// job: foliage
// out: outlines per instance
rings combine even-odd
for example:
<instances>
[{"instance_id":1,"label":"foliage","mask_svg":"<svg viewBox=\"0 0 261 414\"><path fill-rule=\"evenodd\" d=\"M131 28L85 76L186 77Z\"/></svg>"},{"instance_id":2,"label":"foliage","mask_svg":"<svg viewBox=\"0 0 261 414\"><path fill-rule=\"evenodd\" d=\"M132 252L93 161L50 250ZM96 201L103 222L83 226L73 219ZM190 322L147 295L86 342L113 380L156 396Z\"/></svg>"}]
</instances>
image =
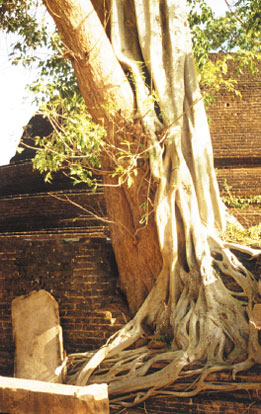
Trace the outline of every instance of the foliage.
<instances>
[{"instance_id":1,"label":"foliage","mask_svg":"<svg viewBox=\"0 0 261 414\"><path fill-rule=\"evenodd\" d=\"M67 95L69 90L78 90L76 79L70 61L64 58L66 52L57 30L54 26L47 12L39 0L0 0L0 22L2 31L9 33L15 33L17 41L13 45L13 49L10 55L10 59L14 65L21 64L24 66L38 68L39 76L39 89L45 79L45 84L50 83L56 85L61 93L65 88ZM37 95L38 91L35 84L33 90L38 103L42 94ZM48 91L46 91L46 97L48 97Z\"/></svg>"},{"instance_id":2,"label":"foliage","mask_svg":"<svg viewBox=\"0 0 261 414\"><path fill-rule=\"evenodd\" d=\"M222 196L222 199L227 206L239 209L245 209L252 205L253 206L259 206L261 209L261 196L238 197L232 195L231 190L232 187L228 185L227 180L224 180L224 188L227 194L226 196Z\"/></svg>"},{"instance_id":3,"label":"foliage","mask_svg":"<svg viewBox=\"0 0 261 414\"><path fill-rule=\"evenodd\" d=\"M242 0L234 1L226 15L221 17L215 17L211 7L207 5L206 0L187 0L189 22L192 33L194 55L201 78L201 85L214 88L227 87L231 90L236 90L236 82L232 79L227 79L227 60L233 58L237 63L238 73L246 66L254 73L256 69L256 60L260 58L260 13L260 0ZM69 82L71 87L77 87L70 62L64 58L66 51L62 42L57 32L46 17L46 12L39 12L41 3L39 0L0 0L0 19L2 30L18 34L19 38L10 57L14 63L22 62L25 66L33 63L37 63L41 71L41 76L46 76L50 79L60 79L59 86ZM209 54L213 51L220 51L224 53L214 62L209 59ZM44 49L48 54L47 58L35 53L39 47ZM37 17L40 13L40 21ZM233 56L229 53L233 51Z\"/></svg>"},{"instance_id":4,"label":"foliage","mask_svg":"<svg viewBox=\"0 0 261 414\"><path fill-rule=\"evenodd\" d=\"M254 247L260 247L261 249L261 223L258 225L252 226L246 229L240 228L239 226L229 223L228 222L226 230L221 237L225 240L235 242L235 241L240 243Z\"/></svg>"},{"instance_id":5,"label":"foliage","mask_svg":"<svg viewBox=\"0 0 261 414\"><path fill-rule=\"evenodd\" d=\"M34 168L45 174L45 180L49 182L52 178L52 173L62 169L73 179L74 183L84 182L95 188L97 184L97 179L92 177L93 172L100 168L100 153L104 143L105 131L103 127L94 123L85 108L85 104L81 95L76 92L66 97L57 94L55 88L49 86L49 99L47 103L43 101L39 113L44 117L48 119L52 126L53 131L48 137L35 137L32 145L39 148L33 161Z\"/></svg>"},{"instance_id":6,"label":"foliage","mask_svg":"<svg viewBox=\"0 0 261 414\"><path fill-rule=\"evenodd\" d=\"M231 223L227 223L226 229L222 236L224 240L235 241L248 245L261 247L261 222L259 225L248 227L250 228L245 229L235 224ZM224 187L227 195L221 197L224 202L228 207L243 210L252 206L261 208L261 196L237 197L232 195L231 190L232 187L228 185L227 181L224 179Z\"/></svg>"},{"instance_id":7,"label":"foliage","mask_svg":"<svg viewBox=\"0 0 261 414\"><path fill-rule=\"evenodd\" d=\"M237 208L242 210L248 208L248 207L253 205L261 207L261 196L243 197L227 196L223 196L222 199L227 206Z\"/></svg>"},{"instance_id":8,"label":"foliage","mask_svg":"<svg viewBox=\"0 0 261 414\"><path fill-rule=\"evenodd\" d=\"M80 94L76 91L68 94L66 88L59 93L56 85L46 85L38 82L30 88L36 88L39 100L39 94L43 94L40 102L40 107L37 113L47 119L52 127L52 132L47 136L30 138L30 128L26 137L26 141L31 140L31 145L21 141L20 153L25 145L36 149L36 154L33 160L33 167L45 175L45 181L50 182L53 177L53 173L61 170L73 180L74 184L78 184L82 182L88 184L94 191L98 184L98 178L103 172L101 169L101 150L103 153L103 158L108 157L114 166L114 169L107 173L113 177L117 177L119 185L125 182L129 188L133 184L133 176L137 175L137 163L139 158L146 154L146 151L138 152L133 149L134 144L124 139L117 148L106 142L106 132L103 126L92 121L91 115L86 110L85 102ZM45 102L45 94L48 94L48 100Z\"/></svg>"},{"instance_id":9,"label":"foliage","mask_svg":"<svg viewBox=\"0 0 261 414\"><path fill-rule=\"evenodd\" d=\"M236 87L236 81L232 78L228 78L227 73L227 61L233 59L237 70L237 74L240 74L244 68L248 68L252 74L257 71L257 61L260 60L260 43L261 27L258 23L260 20L260 0L240 0L236 2L230 8L226 15L221 17L215 17L211 8L206 4L205 0L187 0L189 13L189 21L192 33L193 46L195 58L201 81L202 86L212 89L220 89L220 87L225 87L238 93ZM209 55L212 51L221 52L217 60L212 62L209 58Z\"/></svg>"}]
</instances>

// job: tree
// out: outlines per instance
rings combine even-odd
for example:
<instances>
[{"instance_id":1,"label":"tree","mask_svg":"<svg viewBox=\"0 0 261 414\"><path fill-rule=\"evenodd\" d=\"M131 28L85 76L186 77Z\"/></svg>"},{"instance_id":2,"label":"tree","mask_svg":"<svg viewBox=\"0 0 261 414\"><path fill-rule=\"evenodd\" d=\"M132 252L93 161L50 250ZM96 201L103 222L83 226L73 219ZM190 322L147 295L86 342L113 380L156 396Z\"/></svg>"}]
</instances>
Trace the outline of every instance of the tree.
<instances>
[{"instance_id":1,"label":"tree","mask_svg":"<svg viewBox=\"0 0 261 414\"><path fill-rule=\"evenodd\" d=\"M79 87L89 112L96 123L100 123L106 132L100 150L108 216L111 223L111 237L120 273L122 288L126 293L130 309L135 316L96 353L81 356L84 361L82 368L69 376L70 380L82 385L88 382L108 382L110 393L116 402L128 405L140 402L171 384L170 394L180 396L192 396L204 389L238 389L243 387L235 382L222 386L208 379L208 374L225 369L236 373L260 362L260 345L258 341L258 331L255 327L255 314L259 304L257 280L236 258L230 249L243 250L253 257L260 252L241 246L224 243L217 234L225 228L225 212L219 196L214 170L210 136L203 102L198 85L184 0L126 0L107 2L99 0L44 0L45 5L55 22L65 46L66 56L72 63ZM167 347L152 350L146 342L148 332L156 338L163 337ZM110 16L111 43L106 35L104 24ZM244 389L259 389L259 384L243 384ZM58 122L57 133L62 132ZM189 378L194 379L188 388Z\"/></svg>"}]
</instances>

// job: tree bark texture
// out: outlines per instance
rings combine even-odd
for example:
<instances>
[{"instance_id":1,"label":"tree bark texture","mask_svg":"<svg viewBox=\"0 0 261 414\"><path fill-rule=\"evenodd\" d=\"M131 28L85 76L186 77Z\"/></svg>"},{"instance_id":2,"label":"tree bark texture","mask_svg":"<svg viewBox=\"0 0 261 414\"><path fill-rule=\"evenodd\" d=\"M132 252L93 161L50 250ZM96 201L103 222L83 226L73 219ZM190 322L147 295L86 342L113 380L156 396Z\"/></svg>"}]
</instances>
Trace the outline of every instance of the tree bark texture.
<instances>
[{"instance_id":1,"label":"tree bark texture","mask_svg":"<svg viewBox=\"0 0 261 414\"><path fill-rule=\"evenodd\" d=\"M101 122L106 126L108 137L112 145L117 145L124 139L133 139L135 134L142 135L141 127L133 124L134 106L134 96L130 85L119 62L116 57L102 24L106 15L110 15L110 8L103 16L103 9L104 3L100 1L95 4L100 20L90 1L51 1L45 2L47 8L54 19L67 50L67 56L71 59L77 78L81 92L86 102L87 107L94 120ZM126 294L131 312L135 313L152 287L161 267L162 260L158 244L155 222L151 219L145 228L141 228L139 223L141 215L145 212L139 207L146 201L148 189L146 183L146 173L147 167L145 163L135 180L132 188L128 189L126 185L119 186L117 180L109 175L104 176L104 189L108 215L110 220L118 224L111 225L111 236L119 271L122 291ZM103 163L104 169L113 171L116 163L104 156ZM126 133L125 127L127 122L129 125Z\"/></svg>"},{"instance_id":2,"label":"tree bark texture","mask_svg":"<svg viewBox=\"0 0 261 414\"><path fill-rule=\"evenodd\" d=\"M172 383L171 395L191 396L202 390L219 388L208 377L212 372L228 369L235 375L239 371L260 362L260 347L257 330L251 324L254 306L258 305L257 282L252 274L247 271L216 234L225 227L223 206L220 200L213 164L212 146L204 106L197 81L186 14L186 0L112 0L110 4L106 1L106 16L110 16L111 44L106 36L102 16L103 4L101 0L92 1L100 17L99 19L89 0L44 0L55 21L72 60L80 88L90 112L96 120L104 122L107 132L107 142L113 147L111 162L104 156L103 167L108 170L121 163L126 167L128 163L117 158L118 150L124 148L123 142L127 140L132 150L133 184L129 187L126 181L120 187L110 174L105 177L105 192L109 218L117 224L112 225L111 234L123 288L135 317L102 348L90 358L90 354L83 356L84 364L80 372L76 369L70 379L80 385L89 382L109 382L109 394L114 395L114 402L126 405L137 404ZM140 340L148 336L148 328L154 333L154 337L163 337L169 346L159 350L151 349L147 341L140 346ZM146 204L146 225L140 225L143 204ZM234 381L226 389L238 389ZM249 256L260 253L247 249ZM135 343L136 349L128 348ZM232 289L227 280L232 280Z\"/></svg>"}]
</instances>

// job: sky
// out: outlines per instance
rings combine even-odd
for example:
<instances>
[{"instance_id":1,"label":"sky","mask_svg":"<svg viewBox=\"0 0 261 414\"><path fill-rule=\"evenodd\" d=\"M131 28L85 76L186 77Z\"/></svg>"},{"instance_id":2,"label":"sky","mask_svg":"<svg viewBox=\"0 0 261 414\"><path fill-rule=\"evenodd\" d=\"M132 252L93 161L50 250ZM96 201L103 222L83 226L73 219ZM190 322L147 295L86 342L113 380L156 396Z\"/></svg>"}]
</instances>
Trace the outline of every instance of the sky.
<instances>
[{"instance_id":1,"label":"sky","mask_svg":"<svg viewBox=\"0 0 261 414\"><path fill-rule=\"evenodd\" d=\"M0 165L8 164L10 159L15 153L18 144L23 132L23 128L28 122L37 109L32 103L32 98L27 89L26 86L37 78L37 72L25 68L20 65L16 66L12 65L8 57L11 51L11 45L15 40L14 36L4 34L0 32L0 123L1 127L0 140ZM224 14L227 8L224 0L207 0L207 2L218 16Z\"/></svg>"},{"instance_id":2,"label":"sky","mask_svg":"<svg viewBox=\"0 0 261 414\"><path fill-rule=\"evenodd\" d=\"M8 59L8 55L11 50L10 46L14 38L10 36L0 35L0 104L0 122L1 126L0 143L0 165L7 164L9 160L14 154L18 142L23 132L22 126L25 125L30 118L33 112L36 110L31 103L30 98L26 89L26 85L33 81L35 75L30 71L22 67L13 66Z\"/></svg>"}]
</instances>

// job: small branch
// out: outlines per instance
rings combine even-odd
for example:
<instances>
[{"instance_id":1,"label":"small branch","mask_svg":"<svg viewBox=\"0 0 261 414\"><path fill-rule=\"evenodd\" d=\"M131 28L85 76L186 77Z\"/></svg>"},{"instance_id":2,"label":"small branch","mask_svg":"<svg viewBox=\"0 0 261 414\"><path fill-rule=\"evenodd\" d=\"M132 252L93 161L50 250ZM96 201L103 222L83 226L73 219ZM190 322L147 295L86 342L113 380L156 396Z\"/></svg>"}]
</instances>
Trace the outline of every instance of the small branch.
<instances>
[{"instance_id":1,"label":"small branch","mask_svg":"<svg viewBox=\"0 0 261 414\"><path fill-rule=\"evenodd\" d=\"M231 13L233 12L232 7L229 3L228 0L224 0L224 1L226 4L228 8Z\"/></svg>"},{"instance_id":2,"label":"small branch","mask_svg":"<svg viewBox=\"0 0 261 414\"><path fill-rule=\"evenodd\" d=\"M104 218L87 209L81 205L76 202L72 200L67 196L65 196L65 199L57 196L53 194L49 193L46 193L50 196L60 201L67 202L75 206L88 214L89 214L96 219L103 222L107 224L110 224L117 225L124 229L135 242L136 242L136 238L128 229L125 225L119 222L114 221L107 219Z\"/></svg>"},{"instance_id":3,"label":"small branch","mask_svg":"<svg viewBox=\"0 0 261 414\"><path fill-rule=\"evenodd\" d=\"M224 1L226 4L230 13L232 13L238 21L238 22L244 26L245 26L244 22L238 17L236 13L232 8L233 7L229 4L228 0L224 0Z\"/></svg>"}]
</instances>

